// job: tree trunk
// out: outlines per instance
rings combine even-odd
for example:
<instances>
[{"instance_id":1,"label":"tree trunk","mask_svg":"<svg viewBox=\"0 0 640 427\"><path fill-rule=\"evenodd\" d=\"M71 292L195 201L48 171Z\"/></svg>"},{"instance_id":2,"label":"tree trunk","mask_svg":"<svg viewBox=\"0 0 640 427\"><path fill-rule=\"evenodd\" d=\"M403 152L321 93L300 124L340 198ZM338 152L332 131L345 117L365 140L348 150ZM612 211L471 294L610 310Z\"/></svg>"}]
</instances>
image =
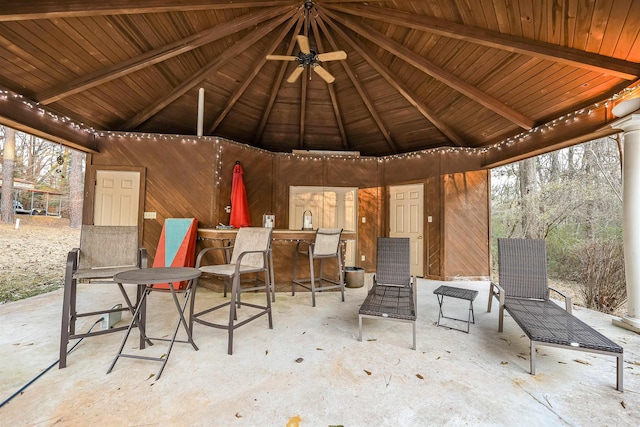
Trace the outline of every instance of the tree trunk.
<instances>
[{"instance_id":1,"label":"tree trunk","mask_svg":"<svg viewBox=\"0 0 640 427\"><path fill-rule=\"evenodd\" d=\"M2 196L0 209L2 222L7 223L13 223L14 218L13 193L13 180L15 160L15 130L5 127L5 135L3 155L3 164L2 183L3 183L1 192Z\"/></svg>"},{"instance_id":2,"label":"tree trunk","mask_svg":"<svg viewBox=\"0 0 640 427\"><path fill-rule=\"evenodd\" d=\"M521 219L523 234L525 238L538 238L539 234L538 215L539 215L537 197L536 158L530 158L524 160L519 163L519 176L522 214Z\"/></svg>"},{"instance_id":3,"label":"tree trunk","mask_svg":"<svg viewBox=\"0 0 640 427\"><path fill-rule=\"evenodd\" d=\"M79 151L73 150L71 154L70 171L70 183L70 227L75 228L80 228L82 224L83 202L83 176L82 172L83 154Z\"/></svg>"},{"instance_id":4,"label":"tree trunk","mask_svg":"<svg viewBox=\"0 0 640 427\"><path fill-rule=\"evenodd\" d=\"M583 166L584 172L585 182L589 184L597 181L597 168L595 167L596 159L599 156L600 152L599 148L601 144L601 140L594 140L584 144L585 149L584 154ZM594 240L593 215L586 215L583 224L586 238L590 240ZM595 190L589 186L587 186L588 190L585 202L585 211L589 213L594 211L594 197L593 193Z\"/></svg>"}]
</instances>

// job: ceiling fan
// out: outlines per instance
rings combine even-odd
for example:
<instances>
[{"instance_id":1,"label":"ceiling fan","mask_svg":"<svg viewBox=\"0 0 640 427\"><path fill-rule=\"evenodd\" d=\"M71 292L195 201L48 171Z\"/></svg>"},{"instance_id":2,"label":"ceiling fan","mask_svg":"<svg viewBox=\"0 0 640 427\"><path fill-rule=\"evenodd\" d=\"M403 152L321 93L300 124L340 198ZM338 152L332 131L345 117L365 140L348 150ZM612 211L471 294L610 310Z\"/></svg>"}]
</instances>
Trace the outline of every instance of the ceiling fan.
<instances>
[{"instance_id":1,"label":"ceiling fan","mask_svg":"<svg viewBox=\"0 0 640 427\"><path fill-rule=\"evenodd\" d=\"M319 64L323 62L335 60L343 60L347 58L346 52L342 51L337 51L319 54L312 50L310 50L308 38L303 35L297 35L297 41L300 51L297 56L275 55L267 55L265 59L270 60L299 61L299 64L287 79L287 82L292 83L297 80L304 70L304 66L309 66L312 70L328 83L335 82L335 77Z\"/></svg>"}]
</instances>

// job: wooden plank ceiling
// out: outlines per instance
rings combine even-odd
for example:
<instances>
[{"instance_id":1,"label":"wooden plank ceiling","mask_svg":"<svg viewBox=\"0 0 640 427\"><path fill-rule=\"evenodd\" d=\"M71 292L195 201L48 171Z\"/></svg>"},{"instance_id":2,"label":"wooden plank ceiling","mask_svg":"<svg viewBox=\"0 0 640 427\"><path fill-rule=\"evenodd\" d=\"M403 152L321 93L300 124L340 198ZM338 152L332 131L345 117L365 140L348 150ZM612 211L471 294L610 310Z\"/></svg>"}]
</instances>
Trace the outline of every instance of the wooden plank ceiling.
<instances>
[{"instance_id":1,"label":"wooden plank ceiling","mask_svg":"<svg viewBox=\"0 0 640 427\"><path fill-rule=\"evenodd\" d=\"M452 0L338 1L145 0L134 2L123 0L81 0L67 1L0 2L0 85L51 111L104 132L116 131L192 135L196 133L198 88L205 88L204 132L279 153L294 150L354 150L366 155L380 156L440 147L486 147L611 96L637 83L640 72L640 0L545 0L481 1ZM336 81L329 85L306 65L298 81L286 82L299 62L265 60L268 54L296 56L299 52L296 35L308 35L310 49L318 53L344 50L348 58L320 64Z\"/></svg>"}]
</instances>

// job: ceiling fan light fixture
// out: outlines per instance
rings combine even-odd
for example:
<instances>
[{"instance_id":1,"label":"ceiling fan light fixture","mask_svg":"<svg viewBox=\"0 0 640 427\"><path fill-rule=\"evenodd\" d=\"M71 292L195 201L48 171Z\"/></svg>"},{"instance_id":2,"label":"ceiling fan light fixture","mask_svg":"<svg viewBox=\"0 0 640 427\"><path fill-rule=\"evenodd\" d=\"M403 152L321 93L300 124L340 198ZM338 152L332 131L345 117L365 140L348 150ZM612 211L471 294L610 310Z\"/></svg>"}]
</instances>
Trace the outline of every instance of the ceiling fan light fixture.
<instances>
[{"instance_id":1,"label":"ceiling fan light fixture","mask_svg":"<svg viewBox=\"0 0 640 427\"><path fill-rule=\"evenodd\" d=\"M273 55L267 55L266 60L273 60L298 61L299 64L287 79L287 83L294 83L303 72L298 68L307 66L329 84L335 82L335 77L326 70L320 66L320 63L329 61L340 60L344 60L348 57L345 51L337 51L318 54L318 53L310 49L308 37L301 35L297 35L296 38L300 51L297 56Z\"/></svg>"}]
</instances>

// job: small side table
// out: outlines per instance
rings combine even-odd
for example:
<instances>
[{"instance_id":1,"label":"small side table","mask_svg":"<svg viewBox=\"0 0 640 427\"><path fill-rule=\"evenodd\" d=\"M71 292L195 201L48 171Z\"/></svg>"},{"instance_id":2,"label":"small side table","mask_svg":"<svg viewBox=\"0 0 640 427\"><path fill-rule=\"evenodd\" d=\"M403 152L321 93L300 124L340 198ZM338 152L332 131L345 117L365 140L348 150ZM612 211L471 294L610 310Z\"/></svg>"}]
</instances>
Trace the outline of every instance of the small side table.
<instances>
[{"instance_id":1,"label":"small side table","mask_svg":"<svg viewBox=\"0 0 640 427\"><path fill-rule=\"evenodd\" d=\"M153 268L139 269L122 272L114 275L114 281L120 284L124 283L133 284L144 287L144 291L126 333L119 350L106 374L111 372L117 361L121 357L158 361L162 363L156 379L159 379L169 358L174 342L190 343L197 352L198 348L192 338L192 332L184 316L185 309L190 298L194 280L202 274L199 269L187 267L166 267L162 268ZM153 291L170 292L174 301L179 317L173 335L171 339L161 338L150 338L146 336L145 325L146 321L145 316L147 296ZM155 340L171 342L164 357L154 357L126 354L122 352L134 324L138 326L141 336L141 342ZM181 323L187 334L187 340L175 340ZM181 306L176 293L184 293L184 302ZM168 289L164 287L153 288L155 284L164 284L168 282ZM179 283L187 280L187 286L180 290Z\"/></svg>"},{"instance_id":2,"label":"small side table","mask_svg":"<svg viewBox=\"0 0 640 427\"><path fill-rule=\"evenodd\" d=\"M437 297L439 305L439 313L437 326L441 326L440 323L441 318L445 318L458 321L467 322L467 330L458 328L447 326L447 328L454 329L469 333L471 323L475 323L473 308L473 302L478 294L478 291L442 285L435 290L434 293ZM445 296L469 301L469 309L468 320L444 316L442 309L443 301Z\"/></svg>"}]
</instances>

